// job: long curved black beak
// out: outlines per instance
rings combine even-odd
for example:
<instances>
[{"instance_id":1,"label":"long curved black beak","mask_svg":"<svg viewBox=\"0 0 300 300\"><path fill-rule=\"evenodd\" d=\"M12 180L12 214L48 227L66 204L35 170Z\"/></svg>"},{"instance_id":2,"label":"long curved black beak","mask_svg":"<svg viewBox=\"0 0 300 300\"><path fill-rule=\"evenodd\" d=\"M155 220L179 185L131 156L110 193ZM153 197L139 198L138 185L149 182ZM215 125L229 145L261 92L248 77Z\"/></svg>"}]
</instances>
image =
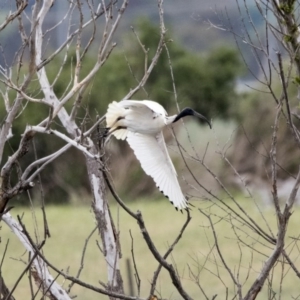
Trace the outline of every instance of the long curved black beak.
<instances>
[{"instance_id":1,"label":"long curved black beak","mask_svg":"<svg viewBox=\"0 0 300 300\"><path fill-rule=\"evenodd\" d=\"M177 115L172 123L174 123L176 122L183 117L188 116L194 116L205 121L207 124L208 122L209 127L212 128L211 122L204 116L190 108L185 108Z\"/></svg>"}]
</instances>

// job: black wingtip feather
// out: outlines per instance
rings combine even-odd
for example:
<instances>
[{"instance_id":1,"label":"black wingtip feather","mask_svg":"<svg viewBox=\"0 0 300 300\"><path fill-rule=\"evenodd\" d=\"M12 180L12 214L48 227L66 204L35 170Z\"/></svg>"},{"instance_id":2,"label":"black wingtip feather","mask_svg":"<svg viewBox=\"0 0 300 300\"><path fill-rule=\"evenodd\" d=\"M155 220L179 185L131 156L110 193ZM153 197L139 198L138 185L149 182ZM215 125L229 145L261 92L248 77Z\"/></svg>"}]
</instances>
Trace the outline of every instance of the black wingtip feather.
<instances>
[{"instance_id":1,"label":"black wingtip feather","mask_svg":"<svg viewBox=\"0 0 300 300\"><path fill-rule=\"evenodd\" d=\"M160 191L165 197L169 199L170 198L166 195L164 193L161 189ZM170 202L171 202L171 201L170 200Z\"/></svg>"},{"instance_id":2,"label":"black wingtip feather","mask_svg":"<svg viewBox=\"0 0 300 300\"><path fill-rule=\"evenodd\" d=\"M178 210L182 213L183 213L182 209L179 210L178 207L175 207L173 201L169 200L170 204L174 206L177 212ZM168 200L169 198L167 195L166 196L162 190L159 190ZM185 208L186 211L188 208ZM191 203L188 203L188 200L187 203L189 204Z\"/></svg>"}]
</instances>

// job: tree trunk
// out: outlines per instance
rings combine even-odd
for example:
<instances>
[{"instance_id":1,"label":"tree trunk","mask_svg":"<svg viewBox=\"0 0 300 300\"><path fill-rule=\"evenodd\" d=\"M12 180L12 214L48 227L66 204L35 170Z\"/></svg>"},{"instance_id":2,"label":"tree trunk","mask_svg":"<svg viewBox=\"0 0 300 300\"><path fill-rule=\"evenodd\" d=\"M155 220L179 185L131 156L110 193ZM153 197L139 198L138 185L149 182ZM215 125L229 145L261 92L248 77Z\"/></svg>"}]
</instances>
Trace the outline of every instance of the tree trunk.
<instances>
[{"instance_id":1,"label":"tree trunk","mask_svg":"<svg viewBox=\"0 0 300 300\"><path fill-rule=\"evenodd\" d=\"M118 237L114 229L113 222L110 215L109 210L105 196L105 185L100 163L91 158L85 155L89 177L94 200L92 206L97 222L99 234L102 241L102 250L107 264L108 284L107 289L124 294L123 281L120 272L119 261L121 253L118 241ZM91 149L90 152L95 152L92 154L96 154L96 149ZM115 297L110 297L111 300L116 299Z\"/></svg>"}]
</instances>

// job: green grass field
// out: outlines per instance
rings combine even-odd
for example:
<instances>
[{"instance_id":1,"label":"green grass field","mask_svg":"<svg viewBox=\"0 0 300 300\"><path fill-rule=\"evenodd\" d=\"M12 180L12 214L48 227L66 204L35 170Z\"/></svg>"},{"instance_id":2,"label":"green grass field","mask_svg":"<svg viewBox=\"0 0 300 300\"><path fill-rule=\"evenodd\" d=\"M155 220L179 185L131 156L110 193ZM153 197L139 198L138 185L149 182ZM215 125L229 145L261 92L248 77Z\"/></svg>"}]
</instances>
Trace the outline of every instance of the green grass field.
<instances>
[{"instance_id":1,"label":"green grass field","mask_svg":"<svg viewBox=\"0 0 300 300\"><path fill-rule=\"evenodd\" d=\"M194 299L205 299L190 273L190 269L194 274L199 273L199 281L210 300L217 293L217 299L225 299L227 288L229 295L234 295L234 286L230 277L219 259L215 248L210 226L206 218L195 207L192 212L192 219L182 239L168 261L176 263L176 267L182 279L183 286ZM44 247L44 252L49 261L70 274L75 276L80 265L83 246L87 237L95 226L94 216L89 206L66 206L54 207L50 206L46 208L51 236ZM234 274L239 276L240 281L244 286L244 293L260 270L267 255L271 253L273 249L260 244L260 240L255 241L248 236L249 230L242 226L236 229L241 238L263 254L251 251L244 244L238 243L230 224L224 221L219 221L219 217L214 217L215 227L219 241L219 245L229 266ZM126 259L131 257L131 243L130 230L133 238L134 249L139 275L142 281L141 288L141 297L147 297L150 286L150 280L158 264L149 253L136 222L129 217L113 203L112 212L121 234L122 254L121 265L125 289L128 293L128 281L126 270ZM185 215L175 211L168 201L141 201L128 204L134 210L141 209L146 225L158 249L163 253L174 239L185 220ZM1 236L0 253L3 253L7 240L9 240L8 252L2 268L2 272L8 286L12 287L15 281L25 267L24 263L28 258L22 245L3 223L1 230ZM84 269L80 278L89 283L99 286L98 280L106 281L106 267L96 242L101 240L96 231L88 244L84 262ZM277 293L280 286L280 274L283 267L285 276L282 288L283 299L292 299L300 294L299 281L290 268L286 265L279 264L272 274L274 283L273 288ZM42 223L41 212L40 208L35 208L35 218L38 229L36 231L32 219L32 213L29 209L19 208L12 210L11 215L24 214L23 219L32 236L37 236L42 239ZM156 295L161 295L164 299L182 299L175 290L165 270L159 278ZM72 290L71 295L81 299L108 299L104 296L75 285ZM292 241L292 237L299 237L299 209L296 208L291 219L287 236L287 245ZM30 293L28 287L28 275L26 275L19 284L14 294L17 299L30 299ZM243 207L266 229L266 225L250 200L240 200ZM217 206L199 202L194 205L205 208L215 215L224 215ZM276 222L272 209L263 212L272 230L276 231ZM296 260L299 250L294 246L292 256L294 257L296 266L300 267L300 262ZM58 276L58 282L65 287L70 283ZM267 299L267 288L257 299ZM293 249L291 244L287 249Z\"/></svg>"}]
</instances>

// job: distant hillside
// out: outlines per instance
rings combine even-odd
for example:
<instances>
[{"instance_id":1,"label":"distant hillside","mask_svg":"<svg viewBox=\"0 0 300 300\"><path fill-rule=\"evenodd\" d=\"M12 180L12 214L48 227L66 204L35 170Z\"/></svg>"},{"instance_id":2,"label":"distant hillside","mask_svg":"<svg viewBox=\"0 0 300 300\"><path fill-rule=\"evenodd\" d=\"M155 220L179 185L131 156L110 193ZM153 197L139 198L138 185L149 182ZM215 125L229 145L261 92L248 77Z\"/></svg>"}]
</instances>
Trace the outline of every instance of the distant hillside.
<instances>
[{"instance_id":1,"label":"distant hillside","mask_svg":"<svg viewBox=\"0 0 300 300\"><path fill-rule=\"evenodd\" d=\"M212 48L225 43L235 46L232 35L225 31L214 29L209 25L209 21L220 26L227 22L225 15L225 6L235 31L240 31L239 14L235 0L226 0L222 1L214 0L166 0L164 3L164 11L166 26L171 29L172 35L172 39L184 44L187 47L195 51L205 52ZM130 32L130 26L134 24L137 19L143 17L147 17L156 22L158 22L157 1L153 0L130 0L119 29L117 37L126 32ZM20 45L20 40L14 32L18 29L16 21L14 25L0 33L0 39L1 45L5 48L9 47L11 49L10 53L11 57L7 58L8 62L12 60ZM52 27L57 21L63 19L63 12L68 6L68 2L61 0L55 2L48 17L48 27ZM53 45L55 47L62 42L66 33L61 27L51 35L49 42L49 46ZM12 5L13 1L3 1L0 5L1 14L0 15L0 23L5 17L5 11L9 11L14 8ZM260 25L260 18L255 9L250 9L250 11L259 29ZM34 1L30 0L26 11L30 14L32 5ZM250 55L250 50L245 48L246 57Z\"/></svg>"}]
</instances>

